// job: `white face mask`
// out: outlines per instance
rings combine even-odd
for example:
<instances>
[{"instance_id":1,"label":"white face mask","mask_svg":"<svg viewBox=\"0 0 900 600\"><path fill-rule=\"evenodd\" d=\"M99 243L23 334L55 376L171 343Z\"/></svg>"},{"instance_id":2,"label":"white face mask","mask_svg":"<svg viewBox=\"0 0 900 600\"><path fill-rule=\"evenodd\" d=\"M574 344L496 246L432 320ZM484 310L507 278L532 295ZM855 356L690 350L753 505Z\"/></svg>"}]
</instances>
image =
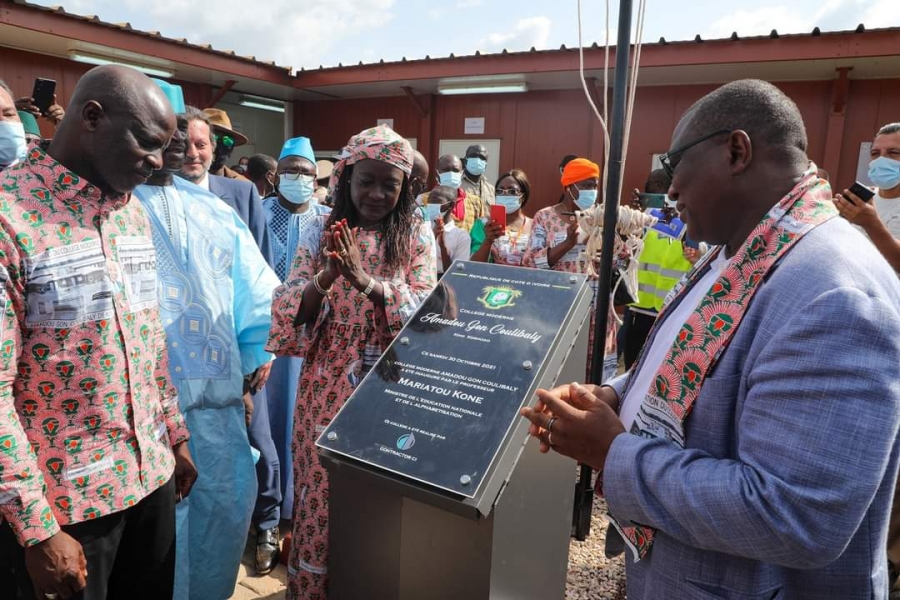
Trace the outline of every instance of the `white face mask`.
<instances>
[{"instance_id":1,"label":"white face mask","mask_svg":"<svg viewBox=\"0 0 900 600\"><path fill-rule=\"evenodd\" d=\"M19 121L11 121L5 120L0 122L0 168L4 168L24 159L27 153L27 146L23 124Z\"/></svg>"},{"instance_id":2,"label":"white face mask","mask_svg":"<svg viewBox=\"0 0 900 600\"><path fill-rule=\"evenodd\" d=\"M279 178L278 193L289 202L296 205L302 205L308 203L315 190L315 177L310 175L297 175L281 174Z\"/></svg>"},{"instance_id":3,"label":"white face mask","mask_svg":"<svg viewBox=\"0 0 900 600\"><path fill-rule=\"evenodd\" d=\"M438 174L440 185L447 186L456 189L460 187L462 180L462 173L450 171Z\"/></svg>"},{"instance_id":4,"label":"white face mask","mask_svg":"<svg viewBox=\"0 0 900 600\"><path fill-rule=\"evenodd\" d=\"M505 194L495 196L495 203L504 207L508 215L514 213L521 208L521 197L517 195Z\"/></svg>"}]
</instances>

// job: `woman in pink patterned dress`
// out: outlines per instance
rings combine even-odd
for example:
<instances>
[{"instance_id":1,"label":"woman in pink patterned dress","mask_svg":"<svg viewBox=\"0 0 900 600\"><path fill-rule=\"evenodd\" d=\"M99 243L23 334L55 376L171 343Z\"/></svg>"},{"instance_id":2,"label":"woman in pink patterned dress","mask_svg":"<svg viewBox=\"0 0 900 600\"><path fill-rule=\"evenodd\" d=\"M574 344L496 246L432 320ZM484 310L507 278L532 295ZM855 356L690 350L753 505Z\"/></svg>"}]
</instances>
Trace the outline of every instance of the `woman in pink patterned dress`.
<instances>
[{"instance_id":1,"label":"woman in pink patterned dress","mask_svg":"<svg viewBox=\"0 0 900 600\"><path fill-rule=\"evenodd\" d=\"M542 209L535 214L530 246L523 259L523 266L575 273L582 272L581 259L585 249L583 235L573 214L578 210L585 210L596 204L600 173L599 166L588 160L578 158L566 164L561 179L564 190L564 198L559 204ZM617 324L611 303L606 335L604 355L603 380L608 379L615 374L617 364L616 341ZM595 313L592 305L590 329L590 343L587 360L587 373L589 382L593 345ZM593 279L591 283L596 301L597 280Z\"/></svg>"},{"instance_id":2,"label":"woman in pink patterned dress","mask_svg":"<svg viewBox=\"0 0 900 600\"><path fill-rule=\"evenodd\" d=\"M356 383L373 365L421 301L437 285L433 233L415 212L416 205L407 185L414 155L408 141L382 125L352 137L331 177L331 195L336 202L333 211L299 247L286 283L274 292L273 321L268 350L280 355L303 356L304 360L296 406L293 443L295 494L287 597L291 599L325 600L327 594L328 516L328 477L317 456L314 441L343 405Z\"/></svg>"}]
</instances>

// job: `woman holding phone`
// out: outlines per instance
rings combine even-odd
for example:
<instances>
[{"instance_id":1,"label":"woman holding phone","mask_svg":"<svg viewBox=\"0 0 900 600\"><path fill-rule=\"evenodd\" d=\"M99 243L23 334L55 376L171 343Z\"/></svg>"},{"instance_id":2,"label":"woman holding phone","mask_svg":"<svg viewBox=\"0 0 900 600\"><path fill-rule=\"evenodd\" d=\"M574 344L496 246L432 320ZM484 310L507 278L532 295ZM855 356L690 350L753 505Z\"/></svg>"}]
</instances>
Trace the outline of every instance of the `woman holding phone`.
<instances>
[{"instance_id":1,"label":"woman holding phone","mask_svg":"<svg viewBox=\"0 0 900 600\"><path fill-rule=\"evenodd\" d=\"M495 207L505 208L505 223L492 219L486 224L480 220L472 228L472 261L487 262L516 266L522 266L525 252L528 248L534 221L523 213L523 209L530 196L530 183L525 173L519 169L513 169L499 177L496 186Z\"/></svg>"}]
</instances>

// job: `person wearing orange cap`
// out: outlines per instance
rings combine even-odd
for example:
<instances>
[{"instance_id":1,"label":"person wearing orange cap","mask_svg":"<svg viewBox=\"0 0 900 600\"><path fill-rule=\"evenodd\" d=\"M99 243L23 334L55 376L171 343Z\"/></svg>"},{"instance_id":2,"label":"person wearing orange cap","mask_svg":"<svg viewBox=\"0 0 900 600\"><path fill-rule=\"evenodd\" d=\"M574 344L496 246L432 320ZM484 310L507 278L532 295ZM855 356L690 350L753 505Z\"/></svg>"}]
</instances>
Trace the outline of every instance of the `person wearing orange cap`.
<instances>
[{"instance_id":1,"label":"person wearing orange cap","mask_svg":"<svg viewBox=\"0 0 900 600\"><path fill-rule=\"evenodd\" d=\"M534 216L531 243L523 258L523 266L569 272L581 272L586 237L580 229L574 212L590 209L597 201L600 176L600 168L595 162L582 158L575 158L565 165L561 178L564 196L561 203L539 210ZM604 368L604 381L616 373L616 322L611 307L606 336ZM587 362L588 374L592 358L594 314L592 310L591 339ZM592 278L591 284L596 298L598 281Z\"/></svg>"}]
</instances>

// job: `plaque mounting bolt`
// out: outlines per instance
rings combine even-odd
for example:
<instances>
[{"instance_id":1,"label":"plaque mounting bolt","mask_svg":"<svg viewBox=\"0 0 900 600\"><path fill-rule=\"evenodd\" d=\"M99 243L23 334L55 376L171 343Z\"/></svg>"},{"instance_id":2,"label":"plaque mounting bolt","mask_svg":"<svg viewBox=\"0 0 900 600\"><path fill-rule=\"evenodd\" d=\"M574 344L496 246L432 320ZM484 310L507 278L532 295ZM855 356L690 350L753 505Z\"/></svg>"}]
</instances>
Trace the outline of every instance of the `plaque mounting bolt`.
<instances>
[{"instance_id":1,"label":"plaque mounting bolt","mask_svg":"<svg viewBox=\"0 0 900 600\"><path fill-rule=\"evenodd\" d=\"M577 282L577 277L574 276L570 276L569 281L572 284L576 284Z\"/></svg>"},{"instance_id":2,"label":"plaque mounting bolt","mask_svg":"<svg viewBox=\"0 0 900 600\"><path fill-rule=\"evenodd\" d=\"M459 262L457 265L457 270L462 271L466 270L465 269L465 265L463 262Z\"/></svg>"},{"instance_id":3,"label":"plaque mounting bolt","mask_svg":"<svg viewBox=\"0 0 900 600\"><path fill-rule=\"evenodd\" d=\"M527 371L531 370L533 367L533 363L530 361L526 361L522 363L522 368Z\"/></svg>"},{"instance_id":4,"label":"plaque mounting bolt","mask_svg":"<svg viewBox=\"0 0 900 600\"><path fill-rule=\"evenodd\" d=\"M337 440L338 436L336 432L332 431L327 434L326 438L327 440L332 442L336 440Z\"/></svg>"},{"instance_id":5,"label":"plaque mounting bolt","mask_svg":"<svg viewBox=\"0 0 900 600\"><path fill-rule=\"evenodd\" d=\"M465 474L460 477L460 484L464 486L468 486L471 482L471 478L469 475Z\"/></svg>"},{"instance_id":6,"label":"plaque mounting bolt","mask_svg":"<svg viewBox=\"0 0 900 600\"><path fill-rule=\"evenodd\" d=\"M409 345L409 338L405 336L400 339L400 344L405 346Z\"/></svg>"}]
</instances>

